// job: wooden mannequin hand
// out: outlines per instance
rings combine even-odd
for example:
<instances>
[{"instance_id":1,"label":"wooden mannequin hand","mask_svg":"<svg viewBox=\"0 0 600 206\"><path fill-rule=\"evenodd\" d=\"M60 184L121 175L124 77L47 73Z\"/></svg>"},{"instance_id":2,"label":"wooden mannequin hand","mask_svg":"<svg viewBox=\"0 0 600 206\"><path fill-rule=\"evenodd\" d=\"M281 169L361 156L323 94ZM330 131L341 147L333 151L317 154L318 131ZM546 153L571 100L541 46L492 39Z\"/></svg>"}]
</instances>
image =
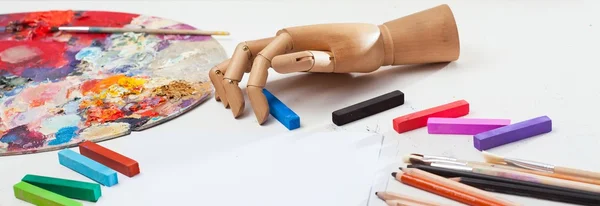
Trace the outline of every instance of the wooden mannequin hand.
<instances>
[{"instance_id":1,"label":"wooden mannequin hand","mask_svg":"<svg viewBox=\"0 0 600 206\"><path fill-rule=\"evenodd\" d=\"M263 124L269 115L269 106L263 91L267 81L268 69L273 68L277 73L309 72L348 73L352 72L367 73L386 65L417 64L454 61L458 59L459 51L458 33L452 12L447 5L442 5L394 20L380 25L356 23L322 24L286 28L278 31L275 37L243 42L237 46L231 58L214 67L209 74L216 91L215 98L223 103L225 107L230 107L235 118L239 117L242 113L245 106L243 94L238 84L245 73L250 73L246 91L259 124Z\"/></svg>"}]
</instances>

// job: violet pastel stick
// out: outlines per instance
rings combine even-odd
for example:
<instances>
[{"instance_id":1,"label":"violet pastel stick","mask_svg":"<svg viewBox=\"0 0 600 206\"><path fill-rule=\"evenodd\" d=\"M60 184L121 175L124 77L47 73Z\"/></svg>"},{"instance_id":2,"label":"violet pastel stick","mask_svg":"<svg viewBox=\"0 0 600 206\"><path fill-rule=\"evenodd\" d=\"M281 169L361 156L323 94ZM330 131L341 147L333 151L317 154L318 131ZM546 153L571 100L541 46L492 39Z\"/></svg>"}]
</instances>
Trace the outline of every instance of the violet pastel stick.
<instances>
[{"instance_id":1,"label":"violet pastel stick","mask_svg":"<svg viewBox=\"0 0 600 206\"><path fill-rule=\"evenodd\" d=\"M427 122L428 134L452 134L469 135L473 135L505 126L509 125L511 121L508 119L494 119L472 118L438 118L430 117Z\"/></svg>"},{"instance_id":2,"label":"violet pastel stick","mask_svg":"<svg viewBox=\"0 0 600 206\"><path fill-rule=\"evenodd\" d=\"M542 134L547 133L552 131L552 123L551 119L547 116L539 116L541 117L534 118L506 126L484 132L474 135L473 141L474 143L474 147L480 151L489 149L514 142L531 137Z\"/></svg>"}]
</instances>

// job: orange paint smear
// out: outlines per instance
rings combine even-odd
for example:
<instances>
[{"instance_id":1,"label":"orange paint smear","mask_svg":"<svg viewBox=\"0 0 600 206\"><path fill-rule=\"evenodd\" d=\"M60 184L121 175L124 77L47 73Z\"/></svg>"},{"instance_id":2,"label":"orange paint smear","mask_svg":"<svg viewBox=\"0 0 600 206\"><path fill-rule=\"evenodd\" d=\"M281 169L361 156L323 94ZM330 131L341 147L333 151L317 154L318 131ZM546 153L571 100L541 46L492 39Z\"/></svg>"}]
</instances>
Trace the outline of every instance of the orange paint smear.
<instances>
[{"instance_id":1,"label":"orange paint smear","mask_svg":"<svg viewBox=\"0 0 600 206\"><path fill-rule=\"evenodd\" d=\"M52 10L54 11L39 12L35 12L31 13L22 20L26 23L37 23L35 24L41 23L47 26L61 26L70 23L75 15L75 12L71 10L62 11Z\"/></svg>"},{"instance_id":2,"label":"orange paint smear","mask_svg":"<svg viewBox=\"0 0 600 206\"><path fill-rule=\"evenodd\" d=\"M123 75L116 75L100 80L92 80L84 82L81 86L81 90L83 94L87 94L88 92L99 93L104 90L115 84L119 85L131 90L135 93L139 93L143 87L145 80L138 78L134 78Z\"/></svg>"}]
</instances>

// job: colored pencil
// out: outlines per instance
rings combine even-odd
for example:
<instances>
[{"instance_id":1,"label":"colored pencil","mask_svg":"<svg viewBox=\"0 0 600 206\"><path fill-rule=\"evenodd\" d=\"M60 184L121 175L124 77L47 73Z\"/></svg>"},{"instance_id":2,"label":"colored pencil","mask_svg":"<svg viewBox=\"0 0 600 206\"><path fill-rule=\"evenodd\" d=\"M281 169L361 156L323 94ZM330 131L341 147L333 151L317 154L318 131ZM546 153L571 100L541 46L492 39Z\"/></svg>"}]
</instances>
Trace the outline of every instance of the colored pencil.
<instances>
[{"instance_id":1,"label":"colored pencil","mask_svg":"<svg viewBox=\"0 0 600 206\"><path fill-rule=\"evenodd\" d=\"M410 175L405 174L402 172L395 172L391 174L399 181L410 186L424 190L428 192L442 196L468 205L496 205L500 206L500 204L496 204L485 199L478 198L466 193L461 192L420 178Z\"/></svg>"},{"instance_id":2,"label":"colored pencil","mask_svg":"<svg viewBox=\"0 0 600 206\"><path fill-rule=\"evenodd\" d=\"M229 32L223 31L207 31L197 30L175 29L158 29L136 28L127 28L105 27L92 27L78 26L70 27L66 26L64 27L52 27L50 31L55 32L61 31L65 32L84 33L123 33L127 32L142 33L156 34L175 35L229 35Z\"/></svg>"},{"instance_id":3,"label":"colored pencil","mask_svg":"<svg viewBox=\"0 0 600 206\"><path fill-rule=\"evenodd\" d=\"M404 171L406 174L421 178L421 179L425 179L431 182L435 182L440 185L443 185L449 188L463 193L472 195L478 198L486 200L490 202L494 203L494 205L498 205L513 206L518 204L496 197L492 194L486 191L473 187L453 181L437 175L419 169L413 168L400 168L400 170Z\"/></svg>"},{"instance_id":4,"label":"colored pencil","mask_svg":"<svg viewBox=\"0 0 600 206\"><path fill-rule=\"evenodd\" d=\"M472 178L464 177L459 177L457 178L449 178L455 181L465 184L488 191L501 193L522 196L567 203L586 205L600 205L600 199L593 196L589 197L588 195L577 193L573 193L562 191L549 189L542 187L535 187L516 184Z\"/></svg>"},{"instance_id":5,"label":"colored pencil","mask_svg":"<svg viewBox=\"0 0 600 206\"><path fill-rule=\"evenodd\" d=\"M519 185L538 188L542 188L546 190L552 190L561 191L573 194L579 194L584 195L592 200L600 201L600 193L597 193L588 191L569 188L527 181L495 176L484 174L480 174L472 172L467 171L463 171L447 168L438 167L425 165L409 165L406 167L418 169L444 177L451 178L460 177L471 178L490 181L501 182L514 185Z\"/></svg>"},{"instance_id":6,"label":"colored pencil","mask_svg":"<svg viewBox=\"0 0 600 206\"><path fill-rule=\"evenodd\" d=\"M385 201L396 200L400 200L408 202L413 202L411 203L416 204L424 206L440 206L441 204L434 202L409 196L391 192L376 192L375 194L381 199Z\"/></svg>"},{"instance_id":7,"label":"colored pencil","mask_svg":"<svg viewBox=\"0 0 600 206\"><path fill-rule=\"evenodd\" d=\"M385 201L388 206L421 206L423 205L413 203L411 202L400 200L389 200Z\"/></svg>"}]
</instances>

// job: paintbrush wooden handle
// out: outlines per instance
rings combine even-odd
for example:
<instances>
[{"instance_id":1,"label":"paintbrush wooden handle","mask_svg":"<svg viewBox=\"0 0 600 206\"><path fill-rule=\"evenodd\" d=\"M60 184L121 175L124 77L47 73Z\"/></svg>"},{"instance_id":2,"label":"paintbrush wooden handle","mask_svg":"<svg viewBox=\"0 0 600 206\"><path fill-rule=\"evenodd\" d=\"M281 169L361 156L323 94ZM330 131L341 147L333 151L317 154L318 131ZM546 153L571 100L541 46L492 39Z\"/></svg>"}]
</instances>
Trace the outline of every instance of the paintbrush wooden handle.
<instances>
[{"instance_id":1,"label":"paintbrush wooden handle","mask_svg":"<svg viewBox=\"0 0 600 206\"><path fill-rule=\"evenodd\" d=\"M600 180L600 173L593 172L582 170L569 168L556 166L554 169L555 173L563 174L568 175L580 177L593 179Z\"/></svg>"},{"instance_id":2,"label":"paintbrush wooden handle","mask_svg":"<svg viewBox=\"0 0 600 206\"><path fill-rule=\"evenodd\" d=\"M127 32L142 33L156 34L179 35L229 35L229 32L215 31L207 31L195 30L173 29L153 29L131 28L123 28L101 27L90 27L89 30L90 33L123 33Z\"/></svg>"},{"instance_id":3,"label":"paintbrush wooden handle","mask_svg":"<svg viewBox=\"0 0 600 206\"><path fill-rule=\"evenodd\" d=\"M552 173L533 170L524 169L522 168L505 165L494 164L474 162L469 162L469 166L474 167L478 167L478 166L498 168L503 169L522 172L527 173L544 176L573 181L592 184L596 185L600 185L600 179L595 179L579 176L575 176L556 172Z\"/></svg>"}]
</instances>

